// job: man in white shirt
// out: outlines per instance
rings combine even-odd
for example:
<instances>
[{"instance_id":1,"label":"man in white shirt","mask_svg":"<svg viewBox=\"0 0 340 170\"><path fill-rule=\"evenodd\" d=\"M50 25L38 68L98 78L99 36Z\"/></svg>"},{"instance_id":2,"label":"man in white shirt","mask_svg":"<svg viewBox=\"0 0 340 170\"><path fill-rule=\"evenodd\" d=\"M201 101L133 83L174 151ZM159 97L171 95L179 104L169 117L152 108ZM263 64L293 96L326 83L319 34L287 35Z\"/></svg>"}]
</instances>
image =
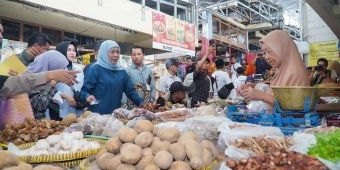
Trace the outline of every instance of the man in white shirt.
<instances>
[{"instance_id":1,"label":"man in white shirt","mask_svg":"<svg viewBox=\"0 0 340 170\"><path fill-rule=\"evenodd\" d=\"M220 90L224 85L228 85L228 84L232 83L231 79L229 78L228 73L224 71L225 65L223 60L221 59L217 59L215 62L216 67L217 69L212 75L212 76L215 80L214 85L213 83L214 91L214 98L216 99L220 98L218 96L218 90Z\"/></svg>"},{"instance_id":2,"label":"man in white shirt","mask_svg":"<svg viewBox=\"0 0 340 170\"><path fill-rule=\"evenodd\" d=\"M169 90L170 86L173 82L177 81L181 82L181 80L177 75L178 69L179 71L179 66L181 63L176 59L167 59L165 64L168 71L168 73L164 76L161 77L159 82L158 95L159 97L163 97L169 95Z\"/></svg>"},{"instance_id":3,"label":"man in white shirt","mask_svg":"<svg viewBox=\"0 0 340 170\"><path fill-rule=\"evenodd\" d=\"M242 67L242 65L238 63L237 64L236 57L237 56L231 56L230 58L231 70L232 74L237 74L237 68Z\"/></svg>"}]
</instances>

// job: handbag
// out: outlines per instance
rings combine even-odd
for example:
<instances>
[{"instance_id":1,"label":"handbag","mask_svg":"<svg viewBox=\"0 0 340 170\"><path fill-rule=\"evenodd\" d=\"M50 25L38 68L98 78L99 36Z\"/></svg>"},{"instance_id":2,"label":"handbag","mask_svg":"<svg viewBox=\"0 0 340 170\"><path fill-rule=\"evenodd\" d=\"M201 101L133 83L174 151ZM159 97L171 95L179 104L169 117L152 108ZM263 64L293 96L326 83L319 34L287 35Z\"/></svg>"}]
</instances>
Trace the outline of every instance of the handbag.
<instances>
[{"instance_id":1,"label":"handbag","mask_svg":"<svg viewBox=\"0 0 340 170\"><path fill-rule=\"evenodd\" d=\"M80 91L76 91L72 86L72 88L74 95L73 97L76 102L76 105L74 106L77 110L81 110L87 107L88 107L89 103L85 100L81 99L80 94L81 96Z\"/></svg>"},{"instance_id":2,"label":"handbag","mask_svg":"<svg viewBox=\"0 0 340 170\"><path fill-rule=\"evenodd\" d=\"M222 88L217 91L218 97L222 99L226 99L229 95L231 91L234 87L233 83L229 83L229 84L224 85ZM217 80L215 77L216 86L218 90Z\"/></svg>"}]
</instances>

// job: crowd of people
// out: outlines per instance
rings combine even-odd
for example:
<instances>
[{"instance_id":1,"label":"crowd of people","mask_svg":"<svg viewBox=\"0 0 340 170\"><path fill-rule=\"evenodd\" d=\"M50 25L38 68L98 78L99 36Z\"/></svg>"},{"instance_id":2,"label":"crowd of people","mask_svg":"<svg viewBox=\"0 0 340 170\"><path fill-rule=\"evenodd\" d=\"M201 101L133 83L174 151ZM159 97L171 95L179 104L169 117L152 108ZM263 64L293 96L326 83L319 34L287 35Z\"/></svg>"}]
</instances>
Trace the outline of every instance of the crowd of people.
<instances>
[{"instance_id":1,"label":"crowd of people","mask_svg":"<svg viewBox=\"0 0 340 170\"><path fill-rule=\"evenodd\" d=\"M55 50L48 50L51 43L49 37L40 32L35 33L29 38L27 48L17 55L18 59L27 67L27 71L19 74L13 70L9 71L8 76L0 76L1 115L14 114L10 106L6 106L10 100L18 100L18 95L25 94L19 98L26 98L30 101L25 107L29 108L26 114L31 114L37 119L47 118L57 120L64 118L70 113L81 114L85 109L102 114L110 114L116 109L121 107L134 108L146 103L153 103L159 105L163 105L167 102L184 104L188 107L196 107L206 103L211 99L225 99L251 101L260 101L271 107L274 102L274 96L270 86L308 86L337 81L339 73L334 70L327 70L328 61L324 59L318 59L318 67L313 67L310 72L306 69L294 43L286 32L278 30L270 33L261 40L261 50L252 63L243 58L238 64L236 56L231 56L229 61L219 58L212 60L208 57L216 51L216 45L211 45L203 56L199 51L194 58L190 57L186 61L187 66L185 70L186 75L183 81L178 75L179 67L182 63L176 59L167 59L165 63L168 73L160 78L158 88L155 84L155 80L152 70L144 64L144 49L140 47L134 47L130 50L132 63L127 69L118 64L121 50L117 42L110 40L101 41L98 46L97 60L92 64L85 67L77 62L78 51L76 43L72 41L62 41L57 45ZM249 68L253 64L257 68L253 74ZM261 80L255 79L253 75L261 75ZM0 37L1 39L3 30L0 24ZM212 65L216 68L214 72L210 72ZM0 122L1 127L5 122Z\"/></svg>"}]
</instances>

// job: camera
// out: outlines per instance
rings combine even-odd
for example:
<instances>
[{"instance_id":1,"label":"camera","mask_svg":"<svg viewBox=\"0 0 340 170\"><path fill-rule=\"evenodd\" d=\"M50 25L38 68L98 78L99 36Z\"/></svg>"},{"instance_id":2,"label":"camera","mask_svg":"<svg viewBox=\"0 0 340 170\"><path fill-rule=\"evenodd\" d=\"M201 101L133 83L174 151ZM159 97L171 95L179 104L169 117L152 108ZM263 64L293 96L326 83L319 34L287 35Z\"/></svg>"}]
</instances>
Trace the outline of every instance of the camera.
<instances>
[{"instance_id":1,"label":"camera","mask_svg":"<svg viewBox=\"0 0 340 170\"><path fill-rule=\"evenodd\" d=\"M325 71L324 67L322 66L315 66L314 70L315 68L315 71Z\"/></svg>"},{"instance_id":2,"label":"camera","mask_svg":"<svg viewBox=\"0 0 340 170\"><path fill-rule=\"evenodd\" d=\"M216 55L225 55L225 54L227 50L227 46L223 44L217 42L213 39L210 39L209 42L209 46L215 45L216 49Z\"/></svg>"}]
</instances>

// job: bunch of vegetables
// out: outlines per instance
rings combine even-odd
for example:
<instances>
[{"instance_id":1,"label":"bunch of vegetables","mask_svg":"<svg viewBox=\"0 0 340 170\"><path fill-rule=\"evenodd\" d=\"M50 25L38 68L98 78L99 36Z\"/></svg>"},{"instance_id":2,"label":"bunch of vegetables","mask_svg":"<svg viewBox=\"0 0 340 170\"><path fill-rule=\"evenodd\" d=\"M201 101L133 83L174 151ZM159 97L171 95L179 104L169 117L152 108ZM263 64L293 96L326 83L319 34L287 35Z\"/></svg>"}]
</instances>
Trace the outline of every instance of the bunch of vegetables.
<instances>
[{"instance_id":1,"label":"bunch of vegetables","mask_svg":"<svg viewBox=\"0 0 340 170\"><path fill-rule=\"evenodd\" d=\"M334 131L329 133L320 134L316 134L317 144L309 148L308 154L311 155L320 157L333 162L337 162L340 161L340 129L338 129Z\"/></svg>"}]
</instances>

